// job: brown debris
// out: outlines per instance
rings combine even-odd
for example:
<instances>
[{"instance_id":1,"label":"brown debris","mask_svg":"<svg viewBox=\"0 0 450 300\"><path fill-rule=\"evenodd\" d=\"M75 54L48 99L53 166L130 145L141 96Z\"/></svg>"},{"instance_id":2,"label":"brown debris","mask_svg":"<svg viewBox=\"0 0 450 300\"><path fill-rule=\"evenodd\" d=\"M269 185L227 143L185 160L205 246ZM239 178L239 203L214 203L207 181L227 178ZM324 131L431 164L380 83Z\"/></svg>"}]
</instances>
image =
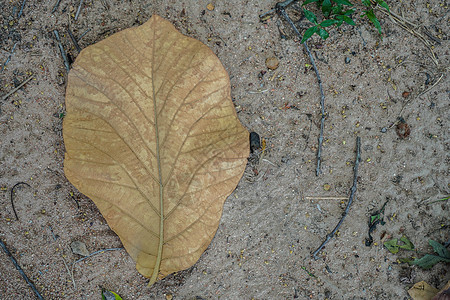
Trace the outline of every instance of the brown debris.
<instances>
[{"instance_id":1,"label":"brown debris","mask_svg":"<svg viewBox=\"0 0 450 300\"><path fill-rule=\"evenodd\" d=\"M278 68L279 64L279 62L277 58L275 57L271 57L267 58L265 62L268 69L274 70Z\"/></svg>"},{"instance_id":2,"label":"brown debris","mask_svg":"<svg viewBox=\"0 0 450 300\"><path fill-rule=\"evenodd\" d=\"M410 136L411 130L409 126L403 118L400 118L399 122L397 124L396 128L396 132L400 139L404 139Z\"/></svg>"}]
</instances>

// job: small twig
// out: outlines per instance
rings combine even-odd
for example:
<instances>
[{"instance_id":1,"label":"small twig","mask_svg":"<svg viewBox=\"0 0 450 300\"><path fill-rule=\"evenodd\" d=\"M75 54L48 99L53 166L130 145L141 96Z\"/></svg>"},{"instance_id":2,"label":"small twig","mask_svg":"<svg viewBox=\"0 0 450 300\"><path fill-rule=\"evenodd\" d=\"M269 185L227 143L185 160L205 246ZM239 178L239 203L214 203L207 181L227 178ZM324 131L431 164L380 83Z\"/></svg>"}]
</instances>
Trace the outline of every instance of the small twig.
<instances>
[{"instance_id":1,"label":"small twig","mask_svg":"<svg viewBox=\"0 0 450 300\"><path fill-rule=\"evenodd\" d=\"M17 91L28 82L32 79L33 79L34 76L32 75L23 82L18 86L11 91L9 93L2 97L2 101L5 101L6 99Z\"/></svg>"},{"instance_id":2,"label":"small twig","mask_svg":"<svg viewBox=\"0 0 450 300\"><path fill-rule=\"evenodd\" d=\"M49 225L49 228L55 242L57 239L52 229L51 225Z\"/></svg>"},{"instance_id":3,"label":"small twig","mask_svg":"<svg viewBox=\"0 0 450 300\"><path fill-rule=\"evenodd\" d=\"M419 94L419 97L426 93L436 86L440 81L443 78L444 74L444 72L435 83L424 91Z\"/></svg>"},{"instance_id":4,"label":"small twig","mask_svg":"<svg viewBox=\"0 0 450 300\"><path fill-rule=\"evenodd\" d=\"M433 204L439 202L444 202L449 200L450 198L450 196L449 196L436 200L434 200L429 202L421 201L423 202L419 204L419 206L424 205L428 205Z\"/></svg>"},{"instance_id":5,"label":"small twig","mask_svg":"<svg viewBox=\"0 0 450 300\"><path fill-rule=\"evenodd\" d=\"M77 208L80 209L80 205L79 202L75 197L73 193L74 192L70 192L70 197L71 195L72 201L73 199L76 204L77 204Z\"/></svg>"},{"instance_id":6,"label":"small twig","mask_svg":"<svg viewBox=\"0 0 450 300\"><path fill-rule=\"evenodd\" d=\"M3 65L2 69L2 73L3 72L6 66L9 62L15 50L17 43L18 42L16 42L13 47L7 59Z\"/></svg>"},{"instance_id":7,"label":"small twig","mask_svg":"<svg viewBox=\"0 0 450 300\"><path fill-rule=\"evenodd\" d=\"M92 30L90 28L88 29L83 33L79 36L78 41L79 41L90 31Z\"/></svg>"},{"instance_id":8,"label":"small twig","mask_svg":"<svg viewBox=\"0 0 450 300\"><path fill-rule=\"evenodd\" d=\"M259 16L260 19L262 19L268 15L273 13L276 12L276 9L274 8L260 15Z\"/></svg>"},{"instance_id":9,"label":"small twig","mask_svg":"<svg viewBox=\"0 0 450 300\"><path fill-rule=\"evenodd\" d=\"M390 17L391 20L410 33L415 36L427 47L431 54L431 58L433 62L436 66L439 66L439 63L435 55L431 45L428 40L424 39L426 38L416 30L419 26L394 13L392 10L388 11L384 8L380 8L379 10Z\"/></svg>"},{"instance_id":10,"label":"small twig","mask_svg":"<svg viewBox=\"0 0 450 300\"><path fill-rule=\"evenodd\" d=\"M347 197L317 197L305 196L305 200L345 200L349 198Z\"/></svg>"},{"instance_id":11,"label":"small twig","mask_svg":"<svg viewBox=\"0 0 450 300\"><path fill-rule=\"evenodd\" d=\"M84 0L80 0L80 1L75 17L75 21L77 21L79 15L82 7L83 1Z\"/></svg>"},{"instance_id":12,"label":"small twig","mask_svg":"<svg viewBox=\"0 0 450 300\"><path fill-rule=\"evenodd\" d=\"M248 91L249 94L257 94L264 93L270 90L268 89L264 89L266 90L256 91Z\"/></svg>"},{"instance_id":13,"label":"small twig","mask_svg":"<svg viewBox=\"0 0 450 300\"><path fill-rule=\"evenodd\" d=\"M353 187L352 185L351 191L347 205L344 211L340 220L332 232L327 235L325 241L313 252L312 257L316 260L318 259L317 255L322 249L334 236L339 229L348 213L351 205L353 201L354 196L356 192L357 186L358 169L359 163L361 159L360 149L361 145L361 141L360 137L356 137L356 156L354 168Z\"/></svg>"},{"instance_id":14,"label":"small twig","mask_svg":"<svg viewBox=\"0 0 450 300\"><path fill-rule=\"evenodd\" d=\"M69 29L71 28L67 28L67 31L76 49L77 49L78 53L80 53L82 49L81 48L78 43L71 30Z\"/></svg>"},{"instance_id":15,"label":"small twig","mask_svg":"<svg viewBox=\"0 0 450 300\"><path fill-rule=\"evenodd\" d=\"M53 8L51 12L53 14L55 12L59 5L61 1L62 0L57 0L57 1Z\"/></svg>"},{"instance_id":16,"label":"small twig","mask_svg":"<svg viewBox=\"0 0 450 300\"><path fill-rule=\"evenodd\" d=\"M104 249L96 251L84 257L79 259L72 263L71 272L68 273L71 275L71 276L74 287L75 290L76 288L76 286L73 274L74 272L74 268L76 264L82 261L98 254L105 253L103 252L109 251L122 250L125 248L106 248L108 249Z\"/></svg>"},{"instance_id":17,"label":"small twig","mask_svg":"<svg viewBox=\"0 0 450 300\"><path fill-rule=\"evenodd\" d=\"M23 12L26 1L27 0L23 0L21 7L21 8L18 15L18 20L20 18Z\"/></svg>"},{"instance_id":18,"label":"small twig","mask_svg":"<svg viewBox=\"0 0 450 300\"><path fill-rule=\"evenodd\" d=\"M63 47L60 39L59 34L57 30L53 30L54 34L58 43L58 44L62 58L63 58L65 67L67 72L69 72L70 68L67 56L65 51Z\"/></svg>"},{"instance_id":19,"label":"small twig","mask_svg":"<svg viewBox=\"0 0 450 300\"><path fill-rule=\"evenodd\" d=\"M320 91L321 98L320 102L321 108L321 119L320 132L318 140L317 160L316 173L317 177L320 173L322 149L323 139L324 141L323 134L326 114L325 111L324 102L325 98L323 90L321 78L313 57L310 51L306 40L303 44L308 55L315 72L317 78ZM299 38L302 39L302 36L298 30L293 22L285 11L285 7L290 4L297 0L288 0L286 1L277 3L276 6L277 11L283 16L293 29Z\"/></svg>"},{"instance_id":20,"label":"small twig","mask_svg":"<svg viewBox=\"0 0 450 300\"><path fill-rule=\"evenodd\" d=\"M37 289L36 287L29 279L15 259L6 246L0 238L0 245L3 249L3 250L13 263L15 267L19 272L33 291L39 300L40 299L44 299Z\"/></svg>"},{"instance_id":21,"label":"small twig","mask_svg":"<svg viewBox=\"0 0 450 300\"><path fill-rule=\"evenodd\" d=\"M74 289L76 289L76 286L73 275L73 272L71 272L66 261L62 255L61 257L64 263L66 269L68 273L71 278L73 285L74 285Z\"/></svg>"},{"instance_id":22,"label":"small twig","mask_svg":"<svg viewBox=\"0 0 450 300\"><path fill-rule=\"evenodd\" d=\"M436 44L441 45L441 41L440 39L436 37L431 34L426 26L424 26L424 31L425 35L436 43Z\"/></svg>"},{"instance_id":23,"label":"small twig","mask_svg":"<svg viewBox=\"0 0 450 300\"><path fill-rule=\"evenodd\" d=\"M13 211L17 221L18 220L19 220L17 213L15 209L14 203L13 198L14 200L14 191L17 186L21 185L25 185L31 188L31 186L25 182L17 182L12 188L10 192L10 198Z\"/></svg>"}]
</instances>

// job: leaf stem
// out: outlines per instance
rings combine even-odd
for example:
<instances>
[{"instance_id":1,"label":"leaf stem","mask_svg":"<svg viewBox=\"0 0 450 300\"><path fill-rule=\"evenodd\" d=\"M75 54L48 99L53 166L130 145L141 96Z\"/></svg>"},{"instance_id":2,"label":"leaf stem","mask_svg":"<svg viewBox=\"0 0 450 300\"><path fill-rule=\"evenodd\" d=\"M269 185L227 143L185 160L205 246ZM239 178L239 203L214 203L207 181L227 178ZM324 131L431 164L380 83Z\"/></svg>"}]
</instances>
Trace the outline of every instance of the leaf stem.
<instances>
[{"instance_id":1,"label":"leaf stem","mask_svg":"<svg viewBox=\"0 0 450 300\"><path fill-rule=\"evenodd\" d=\"M153 285L157 281L161 263L164 238L164 218L163 187L162 174L160 152L160 143L158 127L158 122L157 118L158 114L154 79L154 67L155 63L154 59L155 55L155 43L153 43L152 62L152 74L151 78L152 82L153 101L154 111L155 136L156 138L156 156L158 168L158 173L160 201L160 217L159 240L158 251L155 264L152 275L150 279L149 286ZM155 28L153 34L156 35Z\"/></svg>"}]
</instances>

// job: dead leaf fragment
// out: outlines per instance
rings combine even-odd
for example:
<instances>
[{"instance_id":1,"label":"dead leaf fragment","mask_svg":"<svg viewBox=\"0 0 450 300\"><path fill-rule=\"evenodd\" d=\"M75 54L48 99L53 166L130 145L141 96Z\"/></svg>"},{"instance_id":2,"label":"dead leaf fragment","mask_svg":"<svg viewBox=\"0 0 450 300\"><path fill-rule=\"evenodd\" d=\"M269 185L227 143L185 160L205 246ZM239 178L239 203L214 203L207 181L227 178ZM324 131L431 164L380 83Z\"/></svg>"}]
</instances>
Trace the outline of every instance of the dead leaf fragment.
<instances>
[{"instance_id":1,"label":"dead leaf fragment","mask_svg":"<svg viewBox=\"0 0 450 300\"><path fill-rule=\"evenodd\" d=\"M439 291L439 290L431 286L427 283L425 281L421 281L421 282L416 283L412 288L408 290L408 294L410 295L413 300L431 300Z\"/></svg>"},{"instance_id":2,"label":"dead leaf fragment","mask_svg":"<svg viewBox=\"0 0 450 300\"><path fill-rule=\"evenodd\" d=\"M140 273L150 278L150 285L171 273L191 267L208 246L218 227L225 199L233 191L243 174L249 152L249 134L239 121L230 97L229 76L218 59L207 46L178 32L171 23L154 14L151 19L141 26L124 30L83 50L77 58L69 75L66 96L67 115L64 119L63 132L66 151L64 165L65 175L76 188L93 200L112 229L117 233Z\"/></svg>"},{"instance_id":3,"label":"dead leaf fragment","mask_svg":"<svg viewBox=\"0 0 450 300\"><path fill-rule=\"evenodd\" d=\"M410 133L411 133L411 129L404 119L402 118L401 117L396 126L396 132L400 139L404 139L408 137L409 137Z\"/></svg>"}]
</instances>

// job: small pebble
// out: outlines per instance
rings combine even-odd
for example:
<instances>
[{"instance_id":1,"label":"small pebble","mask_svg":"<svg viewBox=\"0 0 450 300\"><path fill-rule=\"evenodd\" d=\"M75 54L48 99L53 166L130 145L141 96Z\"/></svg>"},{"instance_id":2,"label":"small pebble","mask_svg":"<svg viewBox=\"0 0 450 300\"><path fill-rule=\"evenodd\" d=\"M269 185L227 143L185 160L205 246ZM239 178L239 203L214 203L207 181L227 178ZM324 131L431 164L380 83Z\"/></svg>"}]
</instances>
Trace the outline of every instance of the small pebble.
<instances>
[{"instance_id":1,"label":"small pebble","mask_svg":"<svg viewBox=\"0 0 450 300\"><path fill-rule=\"evenodd\" d=\"M75 241L70 244L73 253L76 254L84 256L88 256L89 254L88 250L87 250L86 246L83 242L77 241Z\"/></svg>"},{"instance_id":2,"label":"small pebble","mask_svg":"<svg viewBox=\"0 0 450 300\"><path fill-rule=\"evenodd\" d=\"M380 130L382 133L386 133L387 132L387 128L385 127L384 127Z\"/></svg>"},{"instance_id":3,"label":"small pebble","mask_svg":"<svg viewBox=\"0 0 450 300\"><path fill-rule=\"evenodd\" d=\"M277 58L275 57L271 57L267 58L265 62L268 69L274 70L278 68L279 64L279 62Z\"/></svg>"}]
</instances>

